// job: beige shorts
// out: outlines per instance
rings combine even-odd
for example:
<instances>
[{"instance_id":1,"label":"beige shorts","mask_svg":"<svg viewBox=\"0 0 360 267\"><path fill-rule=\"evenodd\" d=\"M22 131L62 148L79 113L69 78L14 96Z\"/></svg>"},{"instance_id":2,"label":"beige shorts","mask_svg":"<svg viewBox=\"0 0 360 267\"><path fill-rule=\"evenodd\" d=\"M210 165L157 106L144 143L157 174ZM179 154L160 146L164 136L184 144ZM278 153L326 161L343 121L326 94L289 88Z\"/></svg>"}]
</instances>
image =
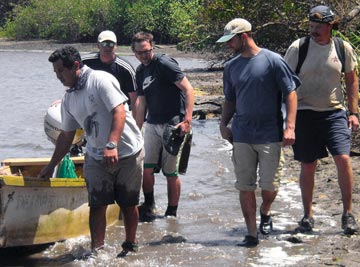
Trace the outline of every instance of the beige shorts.
<instances>
[{"instance_id":1,"label":"beige shorts","mask_svg":"<svg viewBox=\"0 0 360 267\"><path fill-rule=\"evenodd\" d=\"M135 206L139 204L139 195L142 181L143 167L144 151L142 150L133 156L123 159L119 159L118 164L110 169L105 166L101 160L96 160L91 157L86 155L85 158L84 173L88 192L89 206L102 206L112 204L116 201L123 208Z\"/></svg>"},{"instance_id":2,"label":"beige shorts","mask_svg":"<svg viewBox=\"0 0 360 267\"><path fill-rule=\"evenodd\" d=\"M182 147L176 157L167 152L163 145L163 132L166 124L153 124L145 123L144 132L144 145L145 151L144 168L161 168L163 173L167 177L174 177L178 176L178 169L179 161L182 151Z\"/></svg>"},{"instance_id":3,"label":"beige shorts","mask_svg":"<svg viewBox=\"0 0 360 267\"><path fill-rule=\"evenodd\" d=\"M269 191L277 191L280 185L280 179L282 175L283 163L283 158L282 154L281 143L257 144L252 144L240 143L234 142L232 159L234 164L236 179L235 187L239 190L244 191L254 191L257 187L257 180L261 189ZM259 175L259 181L257 178Z\"/></svg>"}]
</instances>

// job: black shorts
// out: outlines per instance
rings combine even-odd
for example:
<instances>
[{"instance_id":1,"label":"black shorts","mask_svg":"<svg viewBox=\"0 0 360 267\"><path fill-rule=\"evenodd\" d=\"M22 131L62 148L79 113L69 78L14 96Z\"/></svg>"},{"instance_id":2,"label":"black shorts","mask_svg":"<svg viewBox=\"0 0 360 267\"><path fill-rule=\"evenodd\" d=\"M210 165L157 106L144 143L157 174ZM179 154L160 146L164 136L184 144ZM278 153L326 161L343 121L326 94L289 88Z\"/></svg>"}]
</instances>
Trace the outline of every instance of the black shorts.
<instances>
[{"instance_id":1,"label":"black shorts","mask_svg":"<svg viewBox=\"0 0 360 267\"><path fill-rule=\"evenodd\" d=\"M318 159L329 156L327 150L334 156L337 155L349 155L351 146L351 130L348 126L348 118L346 112L343 110L329 111L320 112L309 110L300 110L297 112L296 125L295 129L296 139L293 147L294 155L294 159L306 163L310 163Z\"/></svg>"}]
</instances>

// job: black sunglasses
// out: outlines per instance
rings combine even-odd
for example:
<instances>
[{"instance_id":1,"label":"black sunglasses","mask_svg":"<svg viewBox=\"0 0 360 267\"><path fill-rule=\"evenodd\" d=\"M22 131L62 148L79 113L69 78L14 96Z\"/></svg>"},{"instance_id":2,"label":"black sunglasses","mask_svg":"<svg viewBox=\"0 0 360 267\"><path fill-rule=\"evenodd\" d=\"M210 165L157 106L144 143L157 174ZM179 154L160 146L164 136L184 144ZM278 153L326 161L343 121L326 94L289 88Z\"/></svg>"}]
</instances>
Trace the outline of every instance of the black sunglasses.
<instances>
[{"instance_id":1,"label":"black sunglasses","mask_svg":"<svg viewBox=\"0 0 360 267\"><path fill-rule=\"evenodd\" d=\"M102 47L106 47L106 46L110 47L114 47L115 45L115 43L113 42L109 42L105 41L100 43Z\"/></svg>"}]
</instances>

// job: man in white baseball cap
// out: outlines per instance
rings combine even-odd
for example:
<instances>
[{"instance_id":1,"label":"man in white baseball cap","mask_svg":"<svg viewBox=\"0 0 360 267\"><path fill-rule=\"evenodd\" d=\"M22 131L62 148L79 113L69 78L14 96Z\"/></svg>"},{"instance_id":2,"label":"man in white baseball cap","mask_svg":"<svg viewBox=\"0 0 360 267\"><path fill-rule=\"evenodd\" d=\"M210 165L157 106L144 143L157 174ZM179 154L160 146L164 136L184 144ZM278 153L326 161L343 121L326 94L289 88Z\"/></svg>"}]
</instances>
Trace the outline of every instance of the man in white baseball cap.
<instances>
[{"instance_id":1,"label":"man in white baseball cap","mask_svg":"<svg viewBox=\"0 0 360 267\"><path fill-rule=\"evenodd\" d=\"M237 19L234 19L227 24L224 29L224 35L218 40L216 41L219 43L223 43L228 41L234 37L237 34L245 32L251 32L252 30L252 26L247 20L239 18L235 18Z\"/></svg>"}]
</instances>

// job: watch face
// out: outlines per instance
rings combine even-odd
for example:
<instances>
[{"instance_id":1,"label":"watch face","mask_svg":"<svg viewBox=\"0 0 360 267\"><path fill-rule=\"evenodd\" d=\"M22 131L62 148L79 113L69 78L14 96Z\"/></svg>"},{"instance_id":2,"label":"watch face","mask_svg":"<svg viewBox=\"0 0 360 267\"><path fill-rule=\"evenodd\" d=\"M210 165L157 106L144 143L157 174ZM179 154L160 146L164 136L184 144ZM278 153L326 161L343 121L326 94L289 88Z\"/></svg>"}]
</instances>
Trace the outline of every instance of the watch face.
<instances>
[{"instance_id":1,"label":"watch face","mask_svg":"<svg viewBox=\"0 0 360 267\"><path fill-rule=\"evenodd\" d=\"M116 143L110 142L106 144L106 148L109 149L113 149L117 147L117 145L115 144Z\"/></svg>"}]
</instances>

